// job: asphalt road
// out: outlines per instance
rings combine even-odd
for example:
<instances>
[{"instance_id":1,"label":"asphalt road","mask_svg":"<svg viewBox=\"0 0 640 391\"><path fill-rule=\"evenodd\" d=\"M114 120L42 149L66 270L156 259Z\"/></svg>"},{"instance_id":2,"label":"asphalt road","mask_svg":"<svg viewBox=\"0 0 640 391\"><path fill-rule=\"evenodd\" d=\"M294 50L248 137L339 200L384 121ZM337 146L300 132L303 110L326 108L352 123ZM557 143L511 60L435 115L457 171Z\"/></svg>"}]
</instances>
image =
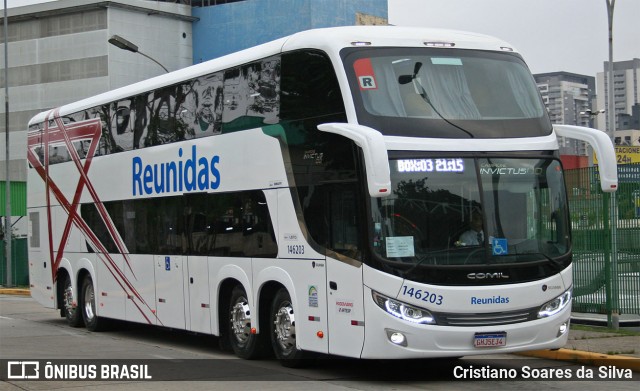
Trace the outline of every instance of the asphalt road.
<instances>
[{"instance_id":1,"label":"asphalt road","mask_svg":"<svg viewBox=\"0 0 640 391\"><path fill-rule=\"evenodd\" d=\"M612 386L617 390L637 390L640 383L640 373L631 373L633 379L624 379L628 372L605 367L590 367L563 362L508 355L475 356L454 360L373 361L338 359L320 359L311 361L306 369L283 368L278 361L268 359L252 361L241 360L219 349L217 338L153 327L118 322L110 331L92 333L82 328L70 328L57 311L43 308L29 297L0 296L0 390L76 390L80 388L92 390L182 390L186 389L265 390L387 390L431 389L436 390L494 390L498 387L523 390L536 390L560 387L567 390L601 390ZM33 366L35 361L38 366L38 381L14 379L21 369ZM104 366L108 367L106 374L121 380L100 380ZM575 380L580 376L588 375L590 370L594 378L589 381ZM153 378L145 380L131 380L135 376ZM85 379L71 381L66 379L76 376ZM503 379L486 379L502 374ZM34 374L32 369L25 369L27 374ZM16 361L27 363L23 368ZM572 380L563 380L568 374Z\"/></svg>"}]
</instances>

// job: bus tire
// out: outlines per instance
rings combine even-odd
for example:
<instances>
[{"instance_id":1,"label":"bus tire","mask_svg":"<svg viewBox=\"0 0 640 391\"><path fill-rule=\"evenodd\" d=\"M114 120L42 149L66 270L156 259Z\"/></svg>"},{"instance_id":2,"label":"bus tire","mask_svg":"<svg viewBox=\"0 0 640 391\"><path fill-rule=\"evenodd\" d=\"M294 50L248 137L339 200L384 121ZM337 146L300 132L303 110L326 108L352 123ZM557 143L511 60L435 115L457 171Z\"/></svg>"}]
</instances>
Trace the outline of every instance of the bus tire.
<instances>
[{"instance_id":1,"label":"bus tire","mask_svg":"<svg viewBox=\"0 0 640 391\"><path fill-rule=\"evenodd\" d=\"M295 315L291 299L288 292L285 288L281 288L275 295L271 307L270 316L271 342L273 350L277 359L281 360L281 364L286 367L299 367L303 366L305 362L302 351L297 348L296 339Z\"/></svg>"},{"instance_id":2,"label":"bus tire","mask_svg":"<svg viewBox=\"0 0 640 391\"><path fill-rule=\"evenodd\" d=\"M228 340L236 356L245 359L254 359L263 356L265 350L263 340L263 334L252 334L251 330L252 324L252 315L248 303L247 295L242 286L238 285L232 289L228 311Z\"/></svg>"},{"instance_id":3,"label":"bus tire","mask_svg":"<svg viewBox=\"0 0 640 391\"><path fill-rule=\"evenodd\" d=\"M82 301L81 311L83 319L87 329L90 331L99 331L103 329L106 323L106 319L97 316L95 290L91 276L87 274L84 278L81 291Z\"/></svg>"},{"instance_id":4,"label":"bus tire","mask_svg":"<svg viewBox=\"0 0 640 391\"><path fill-rule=\"evenodd\" d=\"M83 319L79 308L81 304L80 298L74 298L71 280L69 274L64 274L63 280L62 301L61 311L66 319L68 325L72 327L81 327L83 324Z\"/></svg>"}]
</instances>

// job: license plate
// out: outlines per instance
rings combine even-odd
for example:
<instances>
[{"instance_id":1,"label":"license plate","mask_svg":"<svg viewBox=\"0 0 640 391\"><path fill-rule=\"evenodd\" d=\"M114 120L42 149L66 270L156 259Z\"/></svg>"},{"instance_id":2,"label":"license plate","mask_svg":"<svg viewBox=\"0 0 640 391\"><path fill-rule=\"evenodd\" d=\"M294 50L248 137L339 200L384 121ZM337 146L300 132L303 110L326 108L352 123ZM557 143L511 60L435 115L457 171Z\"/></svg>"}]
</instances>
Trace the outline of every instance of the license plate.
<instances>
[{"instance_id":1,"label":"license plate","mask_svg":"<svg viewBox=\"0 0 640 391\"><path fill-rule=\"evenodd\" d=\"M488 348L493 347L506 346L506 340L507 332L496 332L494 333L476 333L474 337L474 348Z\"/></svg>"}]
</instances>

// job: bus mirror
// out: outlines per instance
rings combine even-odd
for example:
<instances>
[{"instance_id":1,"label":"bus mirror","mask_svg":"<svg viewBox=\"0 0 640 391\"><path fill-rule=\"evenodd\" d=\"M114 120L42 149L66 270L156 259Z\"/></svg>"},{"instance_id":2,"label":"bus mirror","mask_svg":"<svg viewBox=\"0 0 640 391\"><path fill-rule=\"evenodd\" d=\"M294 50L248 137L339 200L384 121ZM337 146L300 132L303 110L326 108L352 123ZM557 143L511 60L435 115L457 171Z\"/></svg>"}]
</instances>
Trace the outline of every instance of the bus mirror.
<instances>
[{"instance_id":1,"label":"bus mirror","mask_svg":"<svg viewBox=\"0 0 640 391\"><path fill-rule=\"evenodd\" d=\"M362 149L365 163L365 168L369 193L373 197L382 197L390 195L391 182L388 156L386 146L383 135L378 131L368 127L360 125L344 123L326 123L317 126L320 131L337 134L347 138L353 141Z\"/></svg>"},{"instance_id":2,"label":"bus mirror","mask_svg":"<svg viewBox=\"0 0 640 391\"><path fill-rule=\"evenodd\" d=\"M592 146L598 158L599 168L598 170L601 183L601 187L604 192L615 192L618 186L617 169L617 162L613 145L609 136L600 130L584 127L569 125L553 125L554 130L558 136L566 137L587 142Z\"/></svg>"}]
</instances>

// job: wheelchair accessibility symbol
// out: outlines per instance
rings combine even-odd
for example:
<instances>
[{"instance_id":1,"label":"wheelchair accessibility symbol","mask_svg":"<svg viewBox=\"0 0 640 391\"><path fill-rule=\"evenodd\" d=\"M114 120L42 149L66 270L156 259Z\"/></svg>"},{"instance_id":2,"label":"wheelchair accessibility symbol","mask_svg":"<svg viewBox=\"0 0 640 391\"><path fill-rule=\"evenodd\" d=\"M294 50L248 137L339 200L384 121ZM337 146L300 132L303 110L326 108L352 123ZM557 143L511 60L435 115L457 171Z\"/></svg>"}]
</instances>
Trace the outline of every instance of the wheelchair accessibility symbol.
<instances>
[{"instance_id":1,"label":"wheelchair accessibility symbol","mask_svg":"<svg viewBox=\"0 0 640 391\"><path fill-rule=\"evenodd\" d=\"M507 239L501 238L493 238L492 241L492 252L494 256L507 255L508 253L508 246Z\"/></svg>"}]
</instances>

